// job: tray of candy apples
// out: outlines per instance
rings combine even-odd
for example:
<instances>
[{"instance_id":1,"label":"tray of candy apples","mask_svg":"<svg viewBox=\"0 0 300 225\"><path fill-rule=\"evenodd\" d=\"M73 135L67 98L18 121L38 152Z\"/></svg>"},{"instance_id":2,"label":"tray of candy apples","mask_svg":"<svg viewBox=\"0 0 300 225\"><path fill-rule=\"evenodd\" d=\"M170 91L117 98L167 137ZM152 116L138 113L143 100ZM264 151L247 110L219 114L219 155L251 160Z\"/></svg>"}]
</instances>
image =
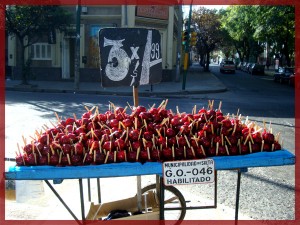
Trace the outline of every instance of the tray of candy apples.
<instances>
[{"instance_id":1,"label":"tray of candy apples","mask_svg":"<svg viewBox=\"0 0 300 225\"><path fill-rule=\"evenodd\" d=\"M280 133L274 135L271 128L266 128L265 122L262 128L237 113L233 115L224 115L221 110L222 101L217 109L213 107L215 101L209 101L208 107L199 109L195 106L190 113L180 112L177 106L175 112L167 108L168 100L164 100L158 107L153 106L148 108L141 106L133 107L129 105L125 107L116 107L113 103L109 104L109 110L101 114L96 106L90 109L85 107L87 111L78 119L74 113L72 117L62 119L56 113L57 123L51 122L51 128L43 124L41 131L36 130L34 135L31 139L30 143L23 137L24 146L19 146L16 155L16 166L23 166L48 165L53 166L77 166L127 162L160 162L178 160L200 159L208 157L242 155L265 151L269 152L282 149L279 140Z\"/></svg>"}]
</instances>

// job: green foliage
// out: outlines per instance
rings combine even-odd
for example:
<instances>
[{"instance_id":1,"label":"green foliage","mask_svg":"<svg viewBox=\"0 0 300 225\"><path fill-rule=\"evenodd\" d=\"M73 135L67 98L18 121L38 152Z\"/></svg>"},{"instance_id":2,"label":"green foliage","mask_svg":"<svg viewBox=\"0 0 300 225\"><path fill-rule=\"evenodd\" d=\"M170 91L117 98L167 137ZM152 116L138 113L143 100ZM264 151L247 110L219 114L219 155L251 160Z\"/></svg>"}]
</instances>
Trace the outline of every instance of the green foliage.
<instances>
[{"instance_id":1,"label":"green foliage","mask_svg":"<svg viewBox=\"0 0 300 225\"><path fill-rule=\"evenodd\" d=\"M9 35L16 35L21 41L25 36L29 37L29 39L35 36L44 34L52 29L56 29L63 30L72 22L72 15L58 6L8 6L6 9L6 30ZM28 46L32 44L31 42Z\"/></svg>"},{"instance_id":2,"label":"green foliage","mask_svg":"<svg viewBox=\"0 0 300 225\"><path fill-rule=\"evenodd\" d=\"M290 62L290 57L294 55L295 47L295 15L293 6L256 6L231 6L227 8L221 13L222 19L222 27L227 30L234 43L236 49L240 54L241 58L248 61L251 58L257 58L263 51L264 46L267 42L271 48L272 56L277 53L285 56L288 65Z\"/></svg>"},{"instance_id":3,"label":"green foliage","mask_svg":"<svg viewBox=\"0 0 300 225\"><path fill-rule=\"evenodd\" d=\"M27 78L28 72L30 68L30 64L25 64L25 58L24 54L26 48L30 46L39 40L42 36L48 35L49 31L52 31L57 29L61 31L65 30L73 21L72 15L67 11L58 6L39 6L16 5L12 6L7 6L5 10L5 21L6 25L5 28L8 35L15 36L19 42L20 46L20 63L22 74L22 83L27 85ZM25 37L27 41L25 43Z\"/></svg>"},{"instance_id":4,"label":"green foliage","mask_svg":"<svg viewBox=\"0 0 300 225\"><path fill-rule=\"evenodd\" d=\"M208 62L210 53L216 49L223 41L224 36L224 32L221 28L220 16L215 9L209 9L204 7L200 7L193 11L192 16L192 20L195 25L197 29L198 36L198 40L199 40L196 46L197 49L201 59L201 61L206 54L206 62L207 60ZM206 69L208 70L208 63Z\"/></svg>"}]
</instances>

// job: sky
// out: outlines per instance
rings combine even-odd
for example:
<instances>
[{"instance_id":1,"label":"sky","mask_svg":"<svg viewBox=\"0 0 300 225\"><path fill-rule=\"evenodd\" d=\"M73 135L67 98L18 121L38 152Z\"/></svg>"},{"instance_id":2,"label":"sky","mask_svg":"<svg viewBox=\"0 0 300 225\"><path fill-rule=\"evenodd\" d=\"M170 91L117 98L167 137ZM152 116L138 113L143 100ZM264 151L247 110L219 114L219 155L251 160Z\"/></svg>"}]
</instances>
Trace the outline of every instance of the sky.
<instances>
[{"instance_id":1,"label":"sky","mask_svg":"<svg viewBox=\"0 0 300 225\"><path fill-rule=\"evenodd\" d=\"M228 6L226 5L201 5L203 7L209 8L210 9L214 9L214 8L218 10L222 8L226 8ZM183 7L182 8L184 13L183 18L187 18L189 15L189 13L190 5L183 5ZM198 6L199 5L193 5L192 8L193 9L200 6L200 5Z\"/></svg>"}]
</instances>

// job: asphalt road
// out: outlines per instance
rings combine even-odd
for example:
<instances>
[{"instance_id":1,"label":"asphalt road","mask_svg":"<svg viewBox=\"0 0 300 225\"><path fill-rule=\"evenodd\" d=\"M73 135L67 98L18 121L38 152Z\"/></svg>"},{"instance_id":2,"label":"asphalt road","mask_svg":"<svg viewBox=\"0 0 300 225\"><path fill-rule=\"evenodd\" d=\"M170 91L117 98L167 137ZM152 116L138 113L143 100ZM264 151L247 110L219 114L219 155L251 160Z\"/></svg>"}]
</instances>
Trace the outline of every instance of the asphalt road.
<instances>
[{"instance_id":1,"label":"asphalt road","mask_svg":"<svg viewBox=\"0 0 300 225\"><path fill-rule=\"evenodd\" d=\"M274 133L280 132L283 140L283 147L295 154L295 134L294 130L295 124L294 108L295 102L294 91L290 86L274 83L271 77L265 76L254 76L238 71L234 74L220 74L217 66L211 66L211 71L227 86L228 91L223 93L186 96L182 98L170 98L167 107L175 111L178 105L180 112L191 112L195 104L198 108L207 107L208 100L214 100L216 108L221 100L223 113L236 114L238 110L243 116L248 116L250 120L262 125L263 121L271 125ZM86 111L85 106L89 107L98 106L101 112L108 110L109 101L119 106L133 105L132 97L124 97L52 93L33 93L11 92L7 91L5 109L5 149L6 157L14 157L17 144L23 145L22 135L27 138L34 135L35 130L40 130L43 124L52 124L48 121L56 122L55 112L62 117L73 117L74 112L78 117ZM240 202L240 213L252 219L267 220L290 220L295 218L295 185L294 166L284 166L280 167L258 168L251 169L242 175ZM233 209L235 204L236 179L237 175L235 171L219 171L218 176L218 203ZM178 187L192 203L201 203L201 199L213 200L212 185L182 186ZM164 100L160 98L146 98L140 97L140 105L149 106L154 104L158 105ZM201 219L201 210L198 217Z\"/></svg>"}]
</instances>

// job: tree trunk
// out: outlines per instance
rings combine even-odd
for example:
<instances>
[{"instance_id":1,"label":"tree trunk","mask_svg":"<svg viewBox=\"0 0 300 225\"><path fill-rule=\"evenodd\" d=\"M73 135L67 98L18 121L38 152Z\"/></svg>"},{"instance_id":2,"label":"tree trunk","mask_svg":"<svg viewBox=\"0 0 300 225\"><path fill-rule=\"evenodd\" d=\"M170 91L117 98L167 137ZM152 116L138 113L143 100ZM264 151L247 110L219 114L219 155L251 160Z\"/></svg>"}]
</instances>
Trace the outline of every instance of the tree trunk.
<instances>
[{"instance_id":1,"label":"tree trunk","mask_svg":"<svg viewBox=\"0 0 300 225\"><path fill-rule=\"evenodd\" d=\"M207 52L206 57L206 62L204 71L209 71L209 67L210 57L210 52Z\"/></svg>"},{"instance_id":2,"label":"tree trunk","mask_svg":"<svg viewBox=\"0 0 300 225\"><path fill-rule=\"evenodd\" d=\"M25 54L24 39L20 37L19 36L19 41L21 46L20 47L20 52L21 50L20 57L20 67L22 68L20 68L22 80L21 84L27 85L28 83L26 73L24 72L25 66Z\"/></svg>"}]
</instances>

